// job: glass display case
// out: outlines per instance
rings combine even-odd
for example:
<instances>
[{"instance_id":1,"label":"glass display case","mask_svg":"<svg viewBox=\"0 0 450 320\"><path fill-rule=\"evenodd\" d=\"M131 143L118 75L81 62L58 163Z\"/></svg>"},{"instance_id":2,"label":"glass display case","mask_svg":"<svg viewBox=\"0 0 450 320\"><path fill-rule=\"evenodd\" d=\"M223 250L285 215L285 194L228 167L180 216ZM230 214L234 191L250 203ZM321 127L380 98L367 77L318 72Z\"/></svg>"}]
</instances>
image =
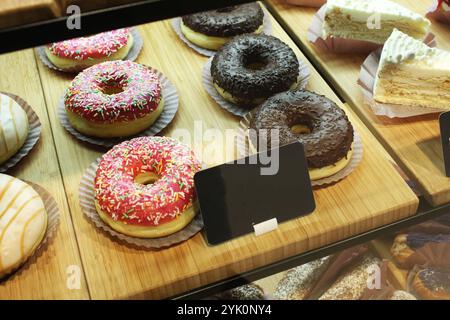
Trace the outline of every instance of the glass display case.
<instances>
[{"instance_id":1,"label":"glass display case","mask_svg":"<svg viewBox=\"0 0 450 320\"><path fill-rule=\"evenodd\" d=\"M240 1L71 1L31 0L22 2L6 1L0 5L0 62L1 152L6 154L13 139L18 147L1 162L0 211L0 299L295 299L449 299L450 249L450 180L445 170L448 137L443 136L448 124L438 118L446 110L389 109L389 105L370 100L373 88L364 87L374 62L367 58L380 58L382 44L339 41L336 36L326 39L315 31L324 24L324 1L270 0L260 2ZM281 114L285 125L303 144L311 178L297 183L311 187L316 208L309 214L262 228L271 229L259 235L252 232L212 246L202 230L205 223L196 198L194 173L251 155L258 151L252 143L251 130L262 109L275 93L281 100L286 89L313 103L303 103L299 115ZM179 17L214 9L215 19L253 19L258 25L240 37L201 34L195 27L207 33L214 28L206 24L213 13L190 20ZM450 51L448 25L431 16L426 45ZM426 16L434 1L394 0L412 15ZM278 91L269 83L265 90L254 89L254 82L274 81L278 70L287 65L288 73L279 77L286 88ZM335 162L315 168L335 171L315 179L311 156L312 152L323 162L335 157ZM283 188L293 183L281 183L271 199L260 199L261 203L277 203L282 211L287 201L280 202ZM218 206L238 198L225 198L224 185L216 184L202 190L222 197ZM249 182L243 192L259 190L267 181L262 177ZM338 140L351 139L344 154L336 156ZM238 75L224 72L233 62L242 68ZM235 45L214 48L208 45L224 40ZM230 218L222 228L231 229L240 219ZM239 102L229 91L237 89L246 103ZM261 49L244 56L236 47L250 52L252 45ZM255 80L249 86L240 82L245 75ZM22 195L19 183L23 183L30 196ZM334 147L324 156L327 140ZM35 211L25 210L36 199ZM316 108L326 108L322 116L317 116ZM329 120L330 131L319 127ZM273 212L273 218L279 220L283 212ZM295 77L292 84L285 82L292 73ZM118 29L96 37L91 34ZM258 103L247 103L251 95ZM63 41L83 36L84 40ZM245 11L238 6L250 3ZM313 135L321 128L323 135Z\"/></svg>"}]
</instances>

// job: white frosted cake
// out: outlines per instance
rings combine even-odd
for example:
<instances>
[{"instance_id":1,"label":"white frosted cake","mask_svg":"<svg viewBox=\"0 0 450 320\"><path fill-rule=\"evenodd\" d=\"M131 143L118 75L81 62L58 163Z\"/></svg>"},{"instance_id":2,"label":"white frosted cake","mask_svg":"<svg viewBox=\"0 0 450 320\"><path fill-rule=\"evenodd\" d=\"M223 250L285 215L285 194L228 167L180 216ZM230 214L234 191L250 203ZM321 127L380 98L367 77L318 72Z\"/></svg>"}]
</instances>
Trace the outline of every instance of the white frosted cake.
<instances>
[{"instance_id":1,"label":"white frosted cake","mask_svg":"<svg viewBox=\"0 0 450 320\"><path fill-rule=\"evenodd\" d=\"M374 99L379 102L386 103L434 108L450 109L450 52L435 48L431 48L422 42L411 37L395 29L385 44L382 53L375 81L374 94Z\"/></svg>"},{"instance_id":2,"label":"white frosted cake","mask_svg":"<svg viewBox=\"0 0 450 320\"><path fill-rule=\"evenodd\" d=\"M424 39L431 24L429 20L418 14L396 3L386 0L328 0L326 10L323 26L323 38L334 37L348 39L368 41L380 44L384 43L395 28L417 39Z\"/></svg>"}]
</instances>

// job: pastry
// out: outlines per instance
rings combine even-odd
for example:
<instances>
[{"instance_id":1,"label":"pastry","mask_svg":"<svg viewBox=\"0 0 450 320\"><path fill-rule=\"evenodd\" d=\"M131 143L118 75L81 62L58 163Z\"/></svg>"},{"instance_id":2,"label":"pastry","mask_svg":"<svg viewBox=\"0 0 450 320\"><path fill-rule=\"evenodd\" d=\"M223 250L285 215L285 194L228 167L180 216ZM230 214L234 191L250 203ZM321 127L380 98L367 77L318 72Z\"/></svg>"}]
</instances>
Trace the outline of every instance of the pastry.
<instances>
[{"instance_id":1,"label":"pastry","mask_svg":"<svg viewBox=\"0 0 450 320\"><path fill-rule=\"evenodd\" d=\"M181 30L185 37L191 42L201 47L213 50L217 50L230 40L235 36L248 33L253 33L258 34L262 32L263 28L263 22L264 14L260 4L256 3L252 3L232 6L215 10L197 13L191 15L183 16L181 24Z\"/></svg>"},{"instance_id":2,"label":"pastry","mask_svg":"<svg viewBox=\"0 0 450 320\"><path fill-rule=\"evenodd\" d=\"M375 43L382 44L388 39L394 28L398 29L417 39L424 39L428 31L431 24L429 20L414 12L396 3L386 0L329 0L326 6L326 10L323 27L323 38L333 37L356 40L361 40Z\"/></svg>"},{"instance_id":3,"label":"pastry","mask_svg":"<svg viewBox=\"0 0 450 320\"><path fill-rule=\"evenodd\" d=\"M0 174L0 278L4 277L12 272L24 263L34 252L42 240L45 234L47 226L47 214L42 200L35 190L31 186L20 180L4 174Z\"/></svg>"},{"instance_id":4,"label":"pastry","mask_svg":"<svg viewBox=\"0 0 450 320\"><path fill-rule=\"evenodd\" d=\"M265 296L264 294L264 290L259 286L255 284L247 284L249 285L244 285L225 292L218 297L223 300L264 300Z\"/></svg>"},{"instance_id":5,"label":"pastry","mask_svg":"<svg viewBox=\"0 0 450 320\"><path fill-rule=\"evenodd\" d=\"M14 99L4 94L0 93L0 164L2 164L14 155L24 144L29 132L29 124L27 114L18 104Z\"/></svg>"},{"instance_id":6,"label":"pastry","mask_svg":"<svg viewBox=\"0 0 450 320\"><path fill-rule=\"evenodd\" d=\"M279 283L274 293L274 298L281 300L302 300L307 298L318 280L325 271L329 265L331 260L331 255L302 265L293 269L289 270Z\"/></svg>"},{"instance_id":7,"label":"pastry","mask_svg":"<svg viewBox=\"0 0 450 320\"><path fill-rule=\"evenodd\" d=\"M434 48L430 48L421 41L415 39L395 29L384 46L375 80L374 91L374 99L379 102L393 104L434 108L450 109L450 52Z\"/></svg>"},{"instance_id":8,"label":"pastry","mask_svg":"<svg viewBox=\"0 0 450 320\"><path fill-rule=\"evenodd\" d=\"M432 252L433 251L432 247L437 245L442 246L447 246L450 250L450 235L417 233L411 233L409 234L401 234L397 235L391 248L391 252L398 266L406 269L411 268L415 265L423 265L428 264L436 266L450 266L450 261L446 261L447 256L441 256L440 254L432 260L431 257L427 255L428 251ZM420 254L421 250L425 254Z\"/></svg>"},{"instance_id":9,"label":"pastry","mask_svg":"<svg viewBox=\"0 0 450 320\"><path fill-rule=\"evenodd\" d=\"M150 137L146 136L133 139L117 145L101 157L94 183L96 209L102 220L115 230L126 235L144 238L155 238L170 235L182 229L191 222L195 215L194 202L196 202L196 197L193 178L195 173L200 170L201 166L190 149L176 140L168 137Z\"/></svg>"},{"instance_id":10,"label":"pastry","mask_svg":"<svg viewBox=\"0 0 450 320\"><path fill-rule=\"evenodd\" d=\"M429 300L450 300L450 272L446 270L434 268L427 268L421 270L417 272L413 280L412 285L415 291L421 298Z\"/></svg>"},{"instance_id":11,"label":"pastry","mask_svg":"<svg viewBox=\"0 0 450 320\"><path fill-rule=\"evenodd\" d=\"M296 87L297 85L299 73L299 62L293 50L287 45L275 37L264 35L253 35L249 34L236 37L221 48L213 58L210 70L214 85L219 94L225 99L230 102L244 107L251 108L259 104L274 94Z\"/></svg>"},{"instance_id":12,"label":"pastry","mask_svg":"<svg viewBox=\"0 0 450 320\"><path fill-rule=\"evenodd\" d=\"M124 59L128 54L133 45L134 40L132 35L128 29L120 29L85 37L77 38L51 44L46 47L46 55L53 65L60 69L70 71L79 71L94 65L105 61L118 60Z\"/></svg>"},{"instance_id":13,"label":"pastry","mask_svg":"<svg viewBox=\"0 0 450 320\"><path fill-rule=\"evenodd\" d=\"M417 300L417 298L413 295L412 294L402 290L398 290L393 292L391 298L390 296L390 300Z\"/></svg>"},{"instance_id":14,"label":"pastry","mask_svg":"<svg viewBox=\"0 0 450 320\"><path fill-rule=\"evenodd\" d=\"M164 103L161 90L161 85L157 74L146 66L129 61L109 61L91 67L78 74L68 87L64 98L64 102L68 120L76 130L86 135L105 138L130 136L138 133L149 127L157 120L164 108Z\"/></svg>"},{"instance_id":15,"label":"pastry","mask_svg":"<svg viewBox=\"0 0 450 320\"><path fill-rule=\"evenodd\" d=\"M250 128L255 132L250 134L250 139L256 147L254 135L258 134L260 143L259 150L265 147L273 148L271 139L274 132L280 145L288 144L297 141L303 143L307 159L311 180L318 180L332 175L343 169L352 158L353 128L345 112L332 101L327 98L305 90L283 92L273 96L253 111L253 116L250 122Z\"/></svg>"},{"instance_id":16,"label":"pastry","mask_svg":"<svg viewBox=\"0 0 450 320\"><path fill-rule=\"evenodd\" d=\"M318 300L359 300L367 287L367 283L372 268L380 265L380 259L377 258L370 254L366 254L362 260L358 265L352 267L343 274L339 278Z\"/></svg>"}]
</instances>

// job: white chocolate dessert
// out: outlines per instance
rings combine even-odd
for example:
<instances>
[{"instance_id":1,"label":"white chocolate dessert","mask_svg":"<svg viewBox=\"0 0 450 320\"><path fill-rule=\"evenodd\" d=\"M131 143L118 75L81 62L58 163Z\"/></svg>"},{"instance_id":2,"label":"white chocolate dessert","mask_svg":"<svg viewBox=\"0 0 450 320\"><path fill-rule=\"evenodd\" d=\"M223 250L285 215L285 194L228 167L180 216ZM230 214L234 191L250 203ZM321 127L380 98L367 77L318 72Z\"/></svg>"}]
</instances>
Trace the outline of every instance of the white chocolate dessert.
<instances>
[{"instance_id":1,"label":"white chocolate dessert","mask_svg":"<svg viewBox=\"0 0 450 320\"><path fill-rule=\"evenodd\" d=\"M15 100L8 96L0 93L0 165L10 158L22 147L25 142L29 132L29 125L28 118L25 111L18 104Z\"/></svg>"},{"instance_id":2,"label":"white chocolate dessert","mask_svg":"<svg viewBox=\"0 0 450 320\"><path fill-rule=\"evenodd\" d=\"M379 102L385 103L433 108L450 109L450 52L435 48L431 48L422 42L411 37L395 29L383 48L383 49L375 81L374 92L374 99Z\"/></svg>"},{"instance_id":3,"label":"white chocolate dessert","mask_svg":"<svg viewBox=\"0 0 450 320\"><path fill-rule=\"evenodd\" d=\"M323 26L323 38L334 37L347 39L367 41L379 44L383 44L388 39L394 28L398 29L411 36L418 39L424 39L428 31L431 24L429 20L422 16L396 3L386 0L328 0Z\"/></svg>"},{"instance_id":4,"label":"white chocolate dessert","mask_svg":"<svg viewBox=\"0 0 450 320\"><path fill-rule=\"evenodd\" d=\"M47 226L47 214L42 200L38 194L31 186L16 178L4 174L0 174L0 278L4 277L16 269L26 261L34 252L42 240L45 234Z\"/></svg>"}]
</instances>

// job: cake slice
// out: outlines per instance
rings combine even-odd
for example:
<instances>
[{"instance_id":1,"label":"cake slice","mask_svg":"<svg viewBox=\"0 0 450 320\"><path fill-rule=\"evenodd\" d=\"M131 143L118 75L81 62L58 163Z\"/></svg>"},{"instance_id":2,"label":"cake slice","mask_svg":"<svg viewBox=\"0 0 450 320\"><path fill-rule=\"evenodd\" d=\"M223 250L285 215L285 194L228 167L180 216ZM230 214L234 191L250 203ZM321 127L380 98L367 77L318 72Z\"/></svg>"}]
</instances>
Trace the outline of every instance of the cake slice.
<instances>
[{"instance_id":1,"label":"cake slice","mask_svg":"<svg viewBox=\"0 0 450 320\"><path fill-rule=\"evenodd\" d=\"M395 29L392 34L384 45L375 81L374 92L374 99L379 102L403 105L445 109L450 109L450 52L435 48L431 48L422 42L411 37Z\"/></svg>"},{"instance_id":2,"label":"cake slice","mask_svg":"<svg viewBox=\"0 0 450 320\"><path fill-rule=\"evenodd\" d=\"M328 0L325 15L323 26L323 38L332 37L367 41L382 44L388 39L394 28L398 29L411 36L418 39L424 39L431 24L429 20L418 14L396 3L386 0Z\"/></svg>"}]
</instances>

